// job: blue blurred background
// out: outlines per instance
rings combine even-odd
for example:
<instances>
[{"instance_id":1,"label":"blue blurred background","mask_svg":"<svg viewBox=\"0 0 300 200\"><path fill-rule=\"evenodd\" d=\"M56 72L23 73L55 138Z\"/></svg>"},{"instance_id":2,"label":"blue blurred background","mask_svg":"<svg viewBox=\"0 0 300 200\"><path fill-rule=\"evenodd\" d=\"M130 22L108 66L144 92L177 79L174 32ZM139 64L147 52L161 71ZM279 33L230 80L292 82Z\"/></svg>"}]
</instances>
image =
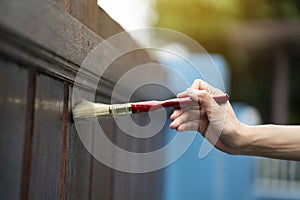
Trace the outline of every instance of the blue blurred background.
<instances>
[{"instance_id":1,"label":"blue blurred background","mask_svg":"<svg viewBox=\"0 0 300 200\"><path fill-rule=\"evenodd\" d=\"M192 199L244 199L254 199L253 182L254 166L255 158L230 156L214 149L203 159L197 158L200 148L204 141L201 135L197 134L196 138L186 152L176 161L165 169L165 199L171 200ZM211 55L213 63L207 62L208 55L202 54L187 55L187 59L197 65L201 65L205 62L204 66L209 69L216 68L220 73L222 79L225 85L217 85L219 77L213 71L205 74L212 77L202 77L197 70L188 63L180 59L168 56L159 60L163 64L170 66L178 71L182 72L184 77L186 77L191 84L195 78L209 79L215 87L222 88L225 86L227 94L230 94L230 73L225 59L220 55ZM237 115L243 122L250 124L256 124L260 123L260 115L253 107L243 104L233 103L234 108ZM166 135L170 137L178 133L167 128ZM174 80L172 85L177 84ZM170 77L170 81L175 79Z\"/></svg>"}]
</instances>

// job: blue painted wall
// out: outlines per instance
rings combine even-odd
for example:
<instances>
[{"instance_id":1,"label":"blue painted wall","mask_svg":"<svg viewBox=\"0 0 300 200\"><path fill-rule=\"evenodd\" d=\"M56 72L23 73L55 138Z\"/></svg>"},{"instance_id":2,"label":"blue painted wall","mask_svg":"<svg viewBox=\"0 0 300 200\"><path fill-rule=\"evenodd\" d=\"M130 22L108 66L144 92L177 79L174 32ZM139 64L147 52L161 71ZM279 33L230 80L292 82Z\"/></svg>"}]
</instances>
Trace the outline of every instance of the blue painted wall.
<instances>
[{"instance_id":1,"label":"blue painted wall","mask_svg":"<svg viewBox=\"0 0 300 200\"><path fill-rule=\"evenodd\" d=\"M247 157L227 155L215 149L212 150L205 158L201 159L198 158L199 150L204 138L198 133L193 143L185 153L176 161L165 169L165 200L181 200L185 199L192 200L196 199L211 200L234 200L253 199L252 196L253 158ZM214 77L204 78L188 63L179 59L162 58L160 62L172 67L180 72L191 84L195 78L201 78L205 80L210 80L210 84L211 84L222 89L222 86L218 81L214 82ZM226 62L221 55L212 55L213 61L217 67L222 77L226 92L229 93L230 83L230 74ZM190 55L188 59L191 59L202 66L201 70L208 70L210 64L205 64L201 63L201 55ZM166 133L170 140L174 137L174 134L186 134L184 133L177 133L173 130L168 130ZM238 117L243 107L241 106L237 106L235 111ZM182 91L182 86L177 83L178 88ZM171 76L170 78L170 82L176 82Z\"/></svg>"}]
</instances>

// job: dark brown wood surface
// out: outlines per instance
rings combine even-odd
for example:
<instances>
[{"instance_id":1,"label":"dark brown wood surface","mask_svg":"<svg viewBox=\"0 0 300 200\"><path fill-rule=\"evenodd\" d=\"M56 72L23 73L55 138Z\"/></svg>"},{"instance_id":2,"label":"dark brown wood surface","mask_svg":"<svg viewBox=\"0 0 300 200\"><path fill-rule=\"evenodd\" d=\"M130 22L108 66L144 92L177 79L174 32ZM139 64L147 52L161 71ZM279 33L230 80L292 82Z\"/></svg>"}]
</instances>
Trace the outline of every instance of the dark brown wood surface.
<instances>
[{"instance_id":1,"label":"dark brown wood surface","mask_svg":"<svg viewBox=\"0 0 300 200\"><path fill-rule=\"evenodd\" d=\"M99 35L103 38L105 39L111 36L121 32L125 30L117 23L110 18L103 9L96 5L98 1L94 0L84 0L86 1L78 0L68 0L66 1L65 2L65 7L67 12L68 12L94 32Z\"/></svg>"},{"instance_id":2,"label":"dark brown wood surface","mask_svg":"<svg viewBox=\"0 0 300 200\"><path fill-rule=\"evenodd\" d=\"M62 123L64 92L63 83L44 75L38 75L36 82L35 110L34 115L34 125L32 143L32 153L31 168L29 186L29 199L58 199L59 193L60 169L61 165L62 131Z\"/></svg>"},{"instance_id":3,"label":"dark brown wood surface","mask_svg":"<svg viewBox=\"0 0 300 200\"><path fill-rule=\"evenodd\" d=\"M96 34L69 14L60 8L54 1L44 0L39 1L31 0L24 1L22 0L17 0L13 2L9 0L2 0L0 3L0 24L27 38L48 50L75 64L80 65L88 53L98 44L103 40L100 36Z\"/></svg>"},{"instance_id":4,"label":"dark brown wood surface","mask_svg":"<svg viewBox=\"0 0 300 200\"><path fill-rule=\"evenodd\" d=\"M66 171L65 194L65 199L83 199L81 200L89 199L90 187L91 162L92 157L86 149L82 143L78 135L77 134L76 129L74 123L71 119L70 115L68 121L67 143L66 150L67 148L66 165ZM71 106L72 88L70 86L69 91L69 100L68 98L69 113Z\"/></svg>"},{"instance_id":5,"label":"dark brown wood surface","mask_svg":"<svg viewBox=\"0 0 300 200\"><path fill-rule=\"evenodd\" d=\"M92 200L105 199L116 199L114 195L115 188L115 184L114 180L116 175L115 170L109 167L108 167L93 157L92 158L91 162L92 166L91 187L91 196L90 196ZM99 120L99 124L103 130L106 134L107 138L108 137L114 144L117 136L116 127L116 125L111 117L107 119L101 119ZM96 101L108 103L109 101L110 100L100 95L96 95ZM93 145L97 145L97 141L94 141ZM94 134L99 134L95 132L94 132Z\"/></svg>"},{"instance_id":6,"label":"dark brown wood surface","mask_svg":"<svg viewBox=\"0 0 300 200\"><path fill-rule=\"evenodd\" d=\"M0 199L19 199L21 195L22 165L24 136L26 119L27 91L28 83L28 72L23 68L21 68L17 65L0 59L0 178Z\"/></svg>"},{"instance_id":7,"label":"dark brown wood surface","mask_svg":"<svg viewBox=\"0 0 300 200\"><path fill-rule=\"evenodd\" d=\"M102 164L89 153L79 138L72 117L72 110L71 106L73 85L78 70L82 62L95 46L105 39L124 30L115 22L92 0L43 0L39 1L31 0L26 1L20 0L13 1L3 0L0 3L0 124L0 199L6 200L19 199L88 199L112 200L127 199L162 199L163 172L159 171L145 174L135 174L120 172ZM108 102L115 83L124 73L138 65L153 62L146 52L141 50L132 52L117 59L101 78L102 88L97 90L97 101ZM118 129L114 121L110 120L99 121L111 141L122 148L136 152L146 152L158 146L163 136L156 137L153 141L146 142L141 140L129 137ZM125 42L135 48L137 44L128 36ZM86 76L89 80L95 81L95 75L87 71ZM111 49L118 49L118 43L111 43ZM141 116L141 121L147 121L146 117ZM112 159L116 159L118 155L113 155ZM135 100L144 98L140 96Z\"/></svg>"}]
</instances>

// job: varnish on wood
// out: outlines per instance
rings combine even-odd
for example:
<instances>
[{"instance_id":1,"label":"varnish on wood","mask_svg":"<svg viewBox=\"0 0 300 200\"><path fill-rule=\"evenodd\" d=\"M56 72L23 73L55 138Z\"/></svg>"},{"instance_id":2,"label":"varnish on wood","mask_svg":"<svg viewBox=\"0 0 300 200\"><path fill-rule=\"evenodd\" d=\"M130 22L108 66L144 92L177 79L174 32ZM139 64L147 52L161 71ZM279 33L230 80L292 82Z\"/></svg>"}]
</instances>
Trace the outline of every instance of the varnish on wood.
<instances>
[{"instance_id":1,"label":"varnish on wood","mask_svg":"<svg viewBox=\"0 0 300 200\"><path fill-rule=\"evenodd\" d=\"M55 1L45 0L38 1L32 0L1 0L0 5L0 147L0 200L28 199L32 200L49 199L91 200L96 199L106 200L129 199L162 199L163 177L163 170L145 174L137 174L123 173L110 168L97 161L86 149L78 136L74 123L71 119L72 110L71 105L74 81L81 64L86 56L103 40L124 30L115 22L100 8L96 4L95 0L59 0ZM163 136L153 138L146 142L140 141L127 135L120 130L112 119L107 119L99 122L111 141L122 148L139 152L148 151L160 145L163 140ZM139 54L132 52L131 56L123 57L120 62L115 62L112 68L120 73L124 70L149 61L147 53ZM102 102L108 102L116 77L111 77L99 80L104 86L105 93L97 89L96 99ZM148 116L141 116L140 121L146 121ZM113 155L112 159L116 159L119 155Z\"/></svg>"}]
</instances>

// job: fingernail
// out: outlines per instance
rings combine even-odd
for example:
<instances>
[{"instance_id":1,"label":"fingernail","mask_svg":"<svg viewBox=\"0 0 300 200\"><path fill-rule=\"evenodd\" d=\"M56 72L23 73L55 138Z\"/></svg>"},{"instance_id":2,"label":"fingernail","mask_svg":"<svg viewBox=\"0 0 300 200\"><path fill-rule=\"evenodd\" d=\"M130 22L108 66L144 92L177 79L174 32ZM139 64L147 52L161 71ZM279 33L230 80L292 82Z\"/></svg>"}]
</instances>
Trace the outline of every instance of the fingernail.
<instances>
[{"instance_id":1,"label":"fingernail","mask_svg":"<svg viewBox=\"0 0 300 200\"><path fill-rule=\"evenodd\" d=\"M170 128L174 129L172 122L169 126Z\"/></svg>"},{"instance_id":2,"label":"fingernail","mask_svg":"<svg viewBox=\"0 0 300 200\"><path fill-rule=\"evenodd\" d=\"M174 121L170 123L170 127L175 128L177 126L175 121Z\"/></svg>"}]
</instances>

